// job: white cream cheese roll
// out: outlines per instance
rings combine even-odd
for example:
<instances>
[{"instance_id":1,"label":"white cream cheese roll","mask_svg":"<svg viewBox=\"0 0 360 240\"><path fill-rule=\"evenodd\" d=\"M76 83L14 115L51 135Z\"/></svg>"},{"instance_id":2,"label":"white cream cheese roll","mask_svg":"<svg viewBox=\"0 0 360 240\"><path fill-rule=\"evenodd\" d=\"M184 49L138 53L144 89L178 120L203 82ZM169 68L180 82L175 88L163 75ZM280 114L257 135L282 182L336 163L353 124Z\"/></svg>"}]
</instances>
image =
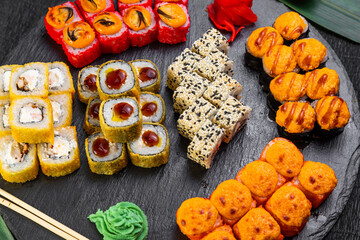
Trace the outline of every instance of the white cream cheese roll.
<instances>
[{"instance_id":1,"label":"white cream cheese roll","mask_svg":"<svg viewBox=\"0 0 360 240\"><path fill-rule=\"evenodd\" d=\"M160 73L157 67L152 61L148 60L139 59L130 62L134 67L136 71L138 78L140 89L142 91L146 91L156 93L158 93L160 89L161 78Z\"/></svg>"},{"instance_id":2,"label":"white cream cheese roll","mask_svg":"<svg viewBox=\"0 0 360 240\"><path fill-rule=\"evenodd\" d=\"M140 108L142 113L143 121L143 122L162 123L164 122L166 113L164 100L162 99L160 95L151 93L149 92L142 92L141 96L140 97Z\"/></svg>"},{"instance_id":3,"label":"white cream cheese roll","mask_svg":"<svg viewBox=\"0 0 360 240\"><path fill-rule=\"evenodd\" d=\"M94 98L99 96L97 89L96 82L97 75L99 67L100 66L88 66L82 69L81 69L78 75L78 80L77 85L78 93L80 101L87 104L90 98Z\"/></svg>"},{"instance_id":4,"label":"white cream cheese roll","mask_svg":"<svg viewBox=\"0 0 360 240\"><path fill-rule=\"evenodd\" d=\"M59 127L70 126L72 121L72 103L73 105L72 97L71 93L67 92L63 92L65 93L54 94L50 95L49 98L51 102L53 114L54 127L56 128Z\"/></svg>"},{"instance_id":5,"label":"white cream cheese roll","mask_svg":"<svg viewBox=\"0 0 360 240\"><path fill-rule=\"evenodd\" d=\"M47 63L47 64L49 68L49 93L52 94L57 94L64 93L66 92L71 94L74 99L74 97L75 91L73 83L73 79L68 66L65 63L61 62L54 62L50 63Z\"/></svg>"},{"instance_id":6,"label":"white cream cheese roll","mask_svg":"<svg viewBox=\"0 0 360 240\"><path fill-rule=\"evenodd\" d=\"M0 136L4 135L11 134L11 132L9 120L9 116L10 100L0 100Z\"/></svg>"},{"instance_id":7,"label":"white cream cheese roll","mask_svg":"<svg viewBox=\"0 0 360 240\"><path fill-rule=\"evenodd\" d=\"M20 65L5 65L0 67L0 99L9 99L10 97L9 93L9 89L11 73L12 69L19 66Z\"/></svg>"},{"instance_id":8,"label":"white cream cheese roll","mask_svg":"<svg viewBox=\"0 0 360 240\"><path fill-rule=\"evenodd\" d=\"M99 111L101 103L101 100L97 97L95 98L90 98L90 99L87 106L84 123L84 129L88 135L90 135L96 132L97 132L101 131L99 119Z\"/></svg>"}]
</instances>

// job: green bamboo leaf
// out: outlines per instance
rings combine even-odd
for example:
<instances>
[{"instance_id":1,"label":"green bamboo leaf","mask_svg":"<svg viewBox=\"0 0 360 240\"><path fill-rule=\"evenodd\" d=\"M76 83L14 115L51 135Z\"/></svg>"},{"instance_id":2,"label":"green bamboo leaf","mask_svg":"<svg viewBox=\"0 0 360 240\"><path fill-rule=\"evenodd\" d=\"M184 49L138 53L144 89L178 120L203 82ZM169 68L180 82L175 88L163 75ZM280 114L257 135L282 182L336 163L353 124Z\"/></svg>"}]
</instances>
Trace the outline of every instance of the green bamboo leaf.
<instances>
[{"instance_id":1,"label":"green bamboo leaf","mask_svg":"<svg viewBox=\"0 0 360 240\"><path fill-rule=\"evenodd\" d=\"M11 233L5 223L2 217L0 215L0 239L3 240L14 240L14 239Z\"/></svg>"}]
</instances>

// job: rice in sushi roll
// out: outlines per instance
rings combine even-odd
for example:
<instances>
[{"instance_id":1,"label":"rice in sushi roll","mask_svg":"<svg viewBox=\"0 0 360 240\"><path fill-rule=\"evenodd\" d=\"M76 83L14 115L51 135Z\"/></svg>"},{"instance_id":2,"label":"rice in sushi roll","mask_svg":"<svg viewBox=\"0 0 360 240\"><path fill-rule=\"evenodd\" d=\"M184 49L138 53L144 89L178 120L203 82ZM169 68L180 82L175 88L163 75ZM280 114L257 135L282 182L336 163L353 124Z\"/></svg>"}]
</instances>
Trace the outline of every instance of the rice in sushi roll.
<instances>
[{"instance_id":1,"label":"rice in sushi roll","mask_svg":"<svg viewBox=\"0 0 360 240\"><path fill-rule=\"evenodd\" d=\"M102 133L98 132L90 136L85 140L85 148L89 166L91 171L97 174L112 175L118 172L125 167L126 167L128 162L127 157L126 148L124 143L113 143L109 141L104 137Z\"/></svg>"},{"instance_id":2,"label":"rice in sushi roll","mask_svg":"<svg viewBox=\"0 0 360 240\"><path fill-rule=\"evenodd\" d=\"M115 11L115 6L114 8L113 0L76 0L75 2L87 22L90 22L92 17L104 11Z\"/></svg>"},{"instance_id":3,"label":"rice in sushi roll","mask_svg":"<svg viewBox=\"0 0 360 240\"><path fill-rule=\"evenodd\" d=\"M0 100L0 136L4 135L11 134L11 132L9 120L9 116L10 100Z\"/></svg>"},{"instance_id":4,"label":"rice in sushi roll","mask_svg":"<svg viewBox=\"0 0 360 240\"><path fill-rule=\"evenodd\" d=\"M317 68L320 67L325 64L326 60L328 59L327 54L327 48L319 41L313 38L305 38L307 39L303 39L295 41L291 46L295 55L298 64L300 68L304 71L309 71Z\"/></svg>"},{"instance_id":5,"label":"rice in sushi roll","mask_svg":"<svg viewBox=\"0 0 360 240\"><path fill-rule=\"evenodd\" d=\"M87 66L79 71L77 85L79 100L84 103L87 104L90 98L93 97L98 97L99 95L96 84L97 74L99 67L100 66Z\"/></svg>"},{"instance_id":6,"label":"rice in sushi roll","mask_svg":"<svg viewBox=\"0 0 360 240\"><path fill-rule=\"evenodd\" d=\"M339 84L340 82L339 77L336 71L332 69L327 68L323 68L321 69L317 69L312 71L305 74L305 78L307 83L306 91L306 95L312 100L316 100L326 96L330 96L337 95L339 90Z\"/></svg>"},{"instance_id":7,"label":"rice in sushi roll","mask_svg":"<svg viewBox=\"0 0 360 240\"><path fill-rule=\"evenodd\" d=\"M19 66L20 65L4 65L0 67L0 99L9 99L10 97L9 93L9 89L11 73L12 69Z\"/></svg>"},{"instance_id":8,"label":"rice in sushi roll","mask_svg":"<svg viewBox=\"0 0 360 240\"><path fill-rule=\"evenodd\" d=\"M188 0L155 0L155 5L161 3L167 2L171 3L175 3L182 4L186 6L188 5Z\"/></svg>"},{"instance_id":9,"label":"rice in sushi roll","mask_svg":"<svg viewBox=\"0 0 360 240\"><path fill-rule=\"evenodd\" d=\"M138 138L141 133L142 125L142 114L139 108L139 105L136 99L131 97L121 97L117 99L110 99L102 102L100 106L99 119L102 132L106 138L112 142L118 142L123 143L131 141Z\"/></svg>"},{"instance_id":10,"label":"rice in sushi roll","mask_svg":"<svg viewBox=\"0 0 360 240\"><path fill-rule=\"evenodd\" d=\"M161 96L157 94L155 94L148 92L142 92L139 103L142 114L142 119L144 123L158 123L162 124L165 120L166 111L165 107L165 103Z\"/></svg>"},{"instance_id":11,"label":"rice in sushi roll","mask_svg":"<svg viewBox=\"0 0 360 240\"><path fill-rule=\"evenodd\" d=\"M132 164L139 167L148 168L157 167L167 163L169 155L169 139L167 131L165 127L159 124L143 124L142 129L140 136L136 139L127 143L127 147Z\"/></svg>"},{"instance_id":12,"label":"rice in sushi roll","mask_svg":"<svg viewBox=\"0 0 360 240\"><path fill-rule=\"evenodd\" d=\"M152 0L118 0L118 10L121 12L123 10L133 6L144 6L142 7L150 6L151 8L152 4Z\"/></svg>"},{"instance_id":13,"label":"rice in sushi roll","mask_svg":"<svg viewBox=\"0 0 360 240\"><path fill-rule=\"evenodd\" d=\"M69 126L55 129L55 138L53 144L49 143L44 143L38 144L37 148L37 152L42 172L47 176L57 177L66 175L70 174L79 168L80 166L79 149L77 139L76 126Z\"/></svg>"},{"instance_id":14,"label":"rice in sushi roll","mask_svg":"<svg viewBox=\"0 0 360 240\"><path fill-rule=\"evenodd\" d=\"M160 89L161 78L160 73L157 67L153 62L149 60L138 59L130 62L129 63L134 66L135 69L138 77L140 89L141 91L145 91L149 92L158 93Z\"/></svg>"},{"instance_id":15,"label":"rice in sushi roll","mask_svg":"<svg viewBox=\"0 0 360 240\"><path fill-rule=\"evenodd\" d=\"M70 93L62 93L58 94L53 94L49 96L49 97L51 104L53 113L53 117L54 125L55 128L60 127L70 126L72 121L72 107L73 103L72 96Z\"/></svg>"},{"instance_id":16,"label":"rice in sushi roll","mask_svg":"<svg viewBox=\"0 0 360 240\"><path fill-rule=\"evenodd\" d=\"M65 63L61 62L51 62L53 63L48 63L49 71L49 94L53 94L70 93L74 99L75 96L75 90L73 84L73 79L68 66Z\"/></svg>"},{"instance_id":17,"label":"rice in sushi roll","mask_svg":"<svg viewBox=\"0 0 360 240\"><path fill-rule=\"evenodd\" d=\"M84 123L84 128L85 132L89 135L93 134L93 133L101 131L99 119L99 111L101 103L101 100L98 98L90 98L90 99L87 106L86 111Z\"/></svg>"}]
</instances>

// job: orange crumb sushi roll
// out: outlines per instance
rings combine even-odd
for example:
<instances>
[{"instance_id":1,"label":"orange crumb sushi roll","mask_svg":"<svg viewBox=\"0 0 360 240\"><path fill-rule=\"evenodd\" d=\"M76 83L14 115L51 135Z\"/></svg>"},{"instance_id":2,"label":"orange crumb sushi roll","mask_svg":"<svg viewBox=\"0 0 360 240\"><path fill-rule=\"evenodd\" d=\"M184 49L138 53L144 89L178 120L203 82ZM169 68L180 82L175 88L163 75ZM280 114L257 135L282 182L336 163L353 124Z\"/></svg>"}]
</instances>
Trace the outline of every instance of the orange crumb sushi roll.
<instances>
[{"instance_id":1,"label":"orange crumb sushi roll","mask_svg":"<svg viewBox=\"0 0 360 240\"><path fill-rule=\"evenodd\" d=\"M189 239L194 240L198 240L205 236L212 231L218 227L222 225L222 221L221 217L216 208L211 202L210 200L203 198L196 197L194 198L188 199L183 202L177 211L176 216L176 221L182 233L186 235Z\"/></svg>"},{"instance_id":2,"label":"orange crumb sushi roll","mask_svg":"<svg viewBox=\"0 0 360 240\"><path fill-rule=\"evenodd\" d=\"M271 197L268 201L265 206L266 210L270 213L279 224L281 229L282 234L287 237L291 237L297 235L305 226L310 216L312 206L310 201L308 200L303 192L290 184L286 184L277 190Z\"/></svg>"},{"instance_id":3,"label":"orange crumb sushi roll","mask_svg":"<svg viewBox=\"0 0 360 240\"><path fill-rule=\"evenodd\" d=\"M308 36L309 30L308 24L304 17L293 11L289 12L287 12L281 15L276 19L274 24L273 25L275 29L277 29L285 40L285 42L287 45L293 42L294 40L303 38Z\"/></svg>"},{"instance_id":4,"label":"orange crumb sushi roll","mask_svg":"<svg viewBox=\"0 0 360 240\"><path fill-rule=\"evenodd\" d=\"M307 85L306 90L306 94L310 99L314 100L319 99L326 96L330 96L337 95L339 90L339 77L336 71L328 68L324 68L320 69L317 69L311 72L306 72L305 77Z\"/></svg>"},{"instance_id":5,"label":"orange crumb sushi roll","mask_svg":"<svg viewBox=\"0 0 360 240\"><path fill-rule=\"evenodd\" d=\"M304 192L307 198L311 201L313 208L319 207L322 202L328 197L335 188L337 184L337 179L334 171L327 165L322 163L309 161L305 161L300 173L297 177L293 179L292 184L297 187Z\"/></svg>"},{"instance_id":6,"label":"orange crumb sushi roll","mask_svg":"<svg viewBox=\"0 0 360 240\"><path fill-rule=\"evenodd\" d=\"M236 240L234 236L233 232L230 226L226 225L224 225L222 226L217 228L213 231L207 235L203 238L200 240Z\"/></svg>"},{"instance_id":7,"label":"orange crumb sushi roll","mask_svg":"<svg viewBox=\"0 0 360 240\"><path fill-rule=\"evenodd\" d=\"M90 22L91 18L96 15L104 11L115 11L115 6L114 8L113 0L76 0L75 2L87 22Z\"/></svg>"},{"instance_id":8,"label":"orange crumb sushi roll","mask_svg":"<svg viewBox=\"0 0 360 240\"><path fill-rule=\"evenodd\" d=\"M252 197L257 201L257 205L263 205L276 190L286 182L285 178L280 175L273 166L266 162L257 160L252 162L248 164L242 169L238 173L235 179L249 188L250 192L252 193Z\"/></svg>"}]
</instances>

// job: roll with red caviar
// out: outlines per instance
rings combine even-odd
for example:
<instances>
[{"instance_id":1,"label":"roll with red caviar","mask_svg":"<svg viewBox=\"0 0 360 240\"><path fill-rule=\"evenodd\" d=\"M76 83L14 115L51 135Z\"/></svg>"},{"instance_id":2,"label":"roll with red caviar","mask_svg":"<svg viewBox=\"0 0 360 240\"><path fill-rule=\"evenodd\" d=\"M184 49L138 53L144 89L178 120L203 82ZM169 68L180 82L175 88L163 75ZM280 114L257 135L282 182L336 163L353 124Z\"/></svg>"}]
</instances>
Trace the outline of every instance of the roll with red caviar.
<instances>
[{"instance_id":1,"label":"roll with red caviar","mask_svg":"<svg viewBox=\"0 0 360 240\"><path fill-rule=\"evenodd\" d=\"M155 5L159 3L165 3L163 2L171 3L175 3L182 4L186 6L188 6L188 0L155 0Z\"/></svg>"},{"instance_id":2,"label":"roll with red caviar","mask_svg":"<svg viewBox=\"0 0 360 240\"><path fill-rule=\"evenodd\" d=\"M317 69L312 71L305 74L305 80L307 84L306 90L306 94L310 100L316 100L326 96L330 96L337 95L339 90L339 77L336 71L328 68L324 68L320 69Z\"/></svg>"},{"instance_id":3,"label":"roll with red caviar","mask_svg":"<svg viewBox=\"0 0 360 240\"><path fill-rule=\"evenodd\" d=\"M120 12L125 9L134 6L141 6L145 7L150 6L151 8L152 4L152 0L118 0L118 9Z\"/></svg>"},{"instance_id":4,"label":"roll with red caviar","mask_svg":"<svg viewBox=\"0 0 360 240\"><path fill-rule=\"evenodd\" d=\"M76 0L75 2L84 17L86 21L90 22L93 17L98 14L104 11L115 11L115 6L114 8L113 0Z\"/></svg>"},{"instance_id":5,"label":"roll with red caviar","mask_svg":"<svg viewBox=\"0 0 360 240\"><path fill-rule=\"evenodd\" d=\"M273 25L275 29L277 29L285 40L285 45L289 45L295 41L295 40L300 39L307 37L309 33L309 29L308 24L304 17L295 12L291 11L292 12L287 12L281 15L276 19L274 24Z\"/></svg>"},{"instance_id":6,"label":"roll with red caviar","mask_svg":"<svg viewBox=\"0 0 360 240\"><path fill-rule=\"evenodd\" d=\"M228 225L224 225L222 226L217 228L213 231L207 235L203 238L200 240L236 240L236 239L230 226Z\"/></svg>"}]
</instances>

